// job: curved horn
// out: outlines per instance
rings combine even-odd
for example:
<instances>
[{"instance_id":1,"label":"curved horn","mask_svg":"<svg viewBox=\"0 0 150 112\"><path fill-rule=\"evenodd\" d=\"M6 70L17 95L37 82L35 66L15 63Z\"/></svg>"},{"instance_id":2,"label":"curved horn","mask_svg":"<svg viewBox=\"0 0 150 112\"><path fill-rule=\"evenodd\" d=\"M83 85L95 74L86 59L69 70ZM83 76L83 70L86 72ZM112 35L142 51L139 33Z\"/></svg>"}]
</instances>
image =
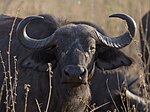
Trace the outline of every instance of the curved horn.
<instances>
[{"instance_id":1,"label":"curved horn","mask_svg":"<svg viewBox=\"0 0 150 112\"><path fill-rule=\"evenodd\" d=\"M127 46L129 43L130 45L130 43L135 35L137 29L135 21L129 16L126 14L114 14L108 17L115 17L120 18L126 21L128 26L128 31L123 34L119 36L114 38L107 36L103 35L97 31L96 32L97 35L100 41L106 45L111 47L120 48Z\"/></svg>"},{"instance_id":2,"label":"curved horn","mask_svg":"<svg viewBox=\"0 0 150 112\"><path fill-rule=\"evenodd\" d=\"M38 20L44 20L44 17L40 16L30 16L24 19L18 24L16 32L17 34L17 36L19 40L22 44L24 46L28 48L36 49L48 47L46 46L51 45L52 41L54 37L53 38L53 34L50 36L43 39L34 39L28 36L27 31L26 33L26 29L28 25L29 24L33 21Z\"/></svg>"}]
</instances>

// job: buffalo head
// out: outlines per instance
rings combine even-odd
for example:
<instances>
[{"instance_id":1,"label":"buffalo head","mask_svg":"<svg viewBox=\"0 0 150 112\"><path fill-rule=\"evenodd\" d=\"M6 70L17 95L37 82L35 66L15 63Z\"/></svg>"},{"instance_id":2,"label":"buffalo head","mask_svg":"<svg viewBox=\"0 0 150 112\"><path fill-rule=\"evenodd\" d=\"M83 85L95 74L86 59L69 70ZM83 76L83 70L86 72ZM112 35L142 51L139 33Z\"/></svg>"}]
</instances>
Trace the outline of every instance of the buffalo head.
<instances>
[{"instance_id":1,"label":"buffalo head","mask_svg":"<svg viewBox=\"0 0 150 112\"><path fill-rule=\"evenodd\" d=\"M103 70L115 69L121 66L127 66L131 65L132 61L120 51L117 49L127 46L132 40L135 34L136 30L136 25L133 19L129 16L125 14L114 14L109 17L117 17L122 19L126 21L128 26L128 31L121 35L115 38L105 35L100 31L96 28L91 25L85 24L81 22L78 23L70 22L67 24L57 27L53 34L47 37L42 39L38 39L32 38L27 34L26 30L29 24L36 20L44 20L44 17L40 16L31 16L26 18L22 20L18 26L17 31L17 35L21 44L26 47L33 50L40 51L44 51L47 53L46 57L53 58L46 63L50 63L55 60L55 65L53 77L54 82L53 87L56 94L51 97L60 100L53 105L57 105L57 110L58 111L68 111L75 112L84 111L86 106L88 103L91 96L90 91L89 83L93 76L96 68ZM56 106L52 107L52 108L56 107Z\"/></svg>"}]
</instances>

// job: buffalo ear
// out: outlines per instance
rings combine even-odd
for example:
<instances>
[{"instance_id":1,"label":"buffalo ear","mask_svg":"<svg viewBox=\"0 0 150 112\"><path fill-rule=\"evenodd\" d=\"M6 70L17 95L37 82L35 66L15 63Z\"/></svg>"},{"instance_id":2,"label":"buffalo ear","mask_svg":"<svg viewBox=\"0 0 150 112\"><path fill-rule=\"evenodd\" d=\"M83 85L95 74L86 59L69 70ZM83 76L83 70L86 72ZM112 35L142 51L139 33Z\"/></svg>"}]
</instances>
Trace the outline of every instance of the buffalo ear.
<instances>
[{"instance_id":1,"label":"buffalo ear","mask_svg":"<svg viewBox=\"0 0 150 112\"><path fill-rule=\"evenodd\" d=\"M52 69L54 69L56 65L56 61L55 56L53 53L51 53L44 51L36 51L30 54L22 60L21 65L21 67L35 70L35 71L39 71L44 72L48 70L48 63L51 63L52 65Z\"/></svg>"},{"instance_id":2,"label":"buffalo ear","mask_svg":"<svg viewBox=\"0 0 150 112\"><path fill-rule=\"evenodd\" d=\"M106 48L102 49L99 49L97 53L96 64L97 67L101 69L108 70L117 68L123 66L130 66L132 63L132 59L127 56L122 52L117 49L113 48Z\"/></svg>"}]
</instances>

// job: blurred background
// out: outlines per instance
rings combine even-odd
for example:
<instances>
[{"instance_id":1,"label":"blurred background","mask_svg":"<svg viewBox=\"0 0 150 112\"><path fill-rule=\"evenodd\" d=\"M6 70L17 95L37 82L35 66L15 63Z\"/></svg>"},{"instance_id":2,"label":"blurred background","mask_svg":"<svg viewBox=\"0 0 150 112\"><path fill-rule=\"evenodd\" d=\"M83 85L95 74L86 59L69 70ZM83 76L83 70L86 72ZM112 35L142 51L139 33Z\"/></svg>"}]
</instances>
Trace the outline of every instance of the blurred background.
<instances>
[{"instance_id":1,"label":"blurred background","mask_svg":"<svg viewBox=\"0 0 150 112\"><path fill-rule=\"evenodd\" d=\"M59 17L65 19L69 21L78 21L76 20L89 21L95 23L103 28L109 35L114 36L120 35L120 33L123 33L126 29L126 24L123 22L117 19L109 19L109 15L113 14L114 13L125 13L131 16L135 19L138 29L139 27L139 22L141 18L150 8L150 0L0 0L0 14L3 14L11 16L15 16L24 17L31 15L36 15L45 13L55 15L53 16ZM126 53L136 60L136 62L140 63L140 52L139 37L139 33L137 30L137 34L134 40L131 45L123 49Z\"/></svg>"}]
</instances>

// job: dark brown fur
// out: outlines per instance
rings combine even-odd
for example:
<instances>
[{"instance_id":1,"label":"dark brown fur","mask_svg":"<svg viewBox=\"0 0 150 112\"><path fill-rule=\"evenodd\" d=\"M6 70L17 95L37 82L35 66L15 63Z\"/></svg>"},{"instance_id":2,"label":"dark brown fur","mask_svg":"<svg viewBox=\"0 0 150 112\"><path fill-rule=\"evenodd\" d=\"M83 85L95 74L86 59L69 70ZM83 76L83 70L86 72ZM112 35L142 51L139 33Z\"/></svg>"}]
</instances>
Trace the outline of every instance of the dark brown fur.
<instances>
[{"instance_id":1,"label":"dark brown fur","mask_svg":"<svg viewBox=\"0 0 150 112\"><path fill-rule=\"evenodd\" d=\"M140 29L139 27L140 31L140 36L141 48L142 58L144 65L143 64L145 71L146 74L150 72L150 57L149 59L150 55L149 53L150 51L150 11L148 11L142 18L140 22ZM150 80L150 79L149 75L147 78L148 84Z\"/></svg>"},{"instance_id":2,"label":"dark brown fur","mask_svg":"<svg viewBox=\"0 0 150 112\"><path fill-rule=\"evenodd\" d=\"M24 111L24 99L25 95L24 84L29 84L31 85L28 98L27 112L33 112L38 111L35 99L37 99L40 105L42 111L44 111L46 107L49 91L49 76L47 70L47 63L52 63L52 69L53 73L52 82L52 94L49 107L49 112L82 112L86 110L90 110L89 106L93 105L95 103L96 107L105 104L103 103L108 103L107 105L100 108L96 111L104 111L118 109L123 112L125 108L122 103L127 103L121 101L120 93L122 92L123 87L129 87L130 91L138 94L136 95L141 95L139 90L136 88L139 88L140 81L139 76L135 77L128 73L125 66L129 66L132 64L132 60L122 52L117 49L108 47L104 45L97 45L93 37L94 36L84 25L86 24L96 28L100 33L105 34L102 29L95 25L90 25L91 23L87 23L77 22L70 25L70 21L67 27L67 21L64 22L51 16L47 15L42 15L46 17L46 22L37 21L32 23L29 27L27 33L32 37L41 38L46 37L52 34L56 29L61 27L61 29L57 32L55 36L59 37L57 42L57 46L53 46L52 48L39 50L31 50L23 47L19 42L16 36L15 31L16 27L21 19L17 18L15 25L14 32L12 38L11 50L12 74L14 74L13 56L17 56L17 68L18 72L17 97L15 108L16 108L16 112L20 112ZM0 20L0 49L6 65L6 68L8 68L7 63L7 51L9 35L14 18L11 17ZM76 68L72 65L82 66L81 65L85 68L85 76L83 76L83 82L77 83L74 81L78 81L74 75L73 78L68 79L67 75L63 72L66 66L72 67ZM3 69L2 65L0 65L0 87L2 87L4 78ZM0 104L0 108L1 112L5 112L5 106L4 102L6 97L3 93L3 98ZM116 107L111 98L111 94L116 103ZM77 67L75 72L79 73ZM94 46L96 51L92 51ZM130 85L133 81L135 84ZM111 93L109 93L109 88L110 90ZM90 75L92 77L89 79Z\"/></svg>"}]
</instances>

